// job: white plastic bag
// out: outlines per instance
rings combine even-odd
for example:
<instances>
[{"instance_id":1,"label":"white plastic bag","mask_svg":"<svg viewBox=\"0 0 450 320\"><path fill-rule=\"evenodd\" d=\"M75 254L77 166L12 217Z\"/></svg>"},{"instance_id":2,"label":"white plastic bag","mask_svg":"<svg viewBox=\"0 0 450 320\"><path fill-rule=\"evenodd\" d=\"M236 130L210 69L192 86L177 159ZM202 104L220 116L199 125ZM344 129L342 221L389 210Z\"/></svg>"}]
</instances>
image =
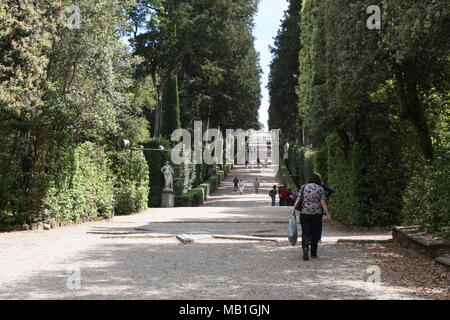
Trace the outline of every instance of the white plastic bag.
<instances>
[{"instance_id":1,"label":"white plastic bag","mask_svg":"<svg viewBox=\"0 0 450 320\"><path fill-rule=\"evenodd\" d=\"M298 237L297 224L296 218L294 216L290 216L289 220L288 233L288 239L292 246L295 246L297 242Z\"/></svg>"}]
</instances>

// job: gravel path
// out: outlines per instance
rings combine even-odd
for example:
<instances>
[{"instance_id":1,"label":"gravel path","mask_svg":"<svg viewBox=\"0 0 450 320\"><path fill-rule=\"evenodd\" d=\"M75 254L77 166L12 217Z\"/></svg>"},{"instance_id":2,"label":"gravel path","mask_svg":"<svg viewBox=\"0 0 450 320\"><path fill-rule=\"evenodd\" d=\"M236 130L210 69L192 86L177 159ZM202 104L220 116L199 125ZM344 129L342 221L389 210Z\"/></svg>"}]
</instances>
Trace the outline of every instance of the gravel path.
<instances>
[{"instance_id":1,"label":"gravel path","mask_svg":"<svg viewBox=\"0 0 450 320\"><path fill-rule=\"evenodd\" d=\"M267 194L271 186L278 181L274 169L254 169L236 168L204 206L198 208L150 209L137 215L116 217L110 221L90 223L45 231L16 232L0 234L0 299L412 299L416 297L403 288L383 283L383 273L381 273L381 283L376 285L366 282L375 260L362 254L362 249L336 243L339 238L362 238L383 239L387 237L387 233L375 232L350 233L343 231L331 224L325 226L324 237L319 249L319 260L301 261L299 247L290 247L286 240L287 218L291 208L270 207L270 199ZM213 239L209 234L274 236L279 237L280 242ZM235 194L232 189L233 174L243 178L248 186L244 195ZM181 233L199 235L194 243L183 245L174 236ZM256 175L263 181L258 195L250 189L250 182Z\"/></svg>"}]
</instances>

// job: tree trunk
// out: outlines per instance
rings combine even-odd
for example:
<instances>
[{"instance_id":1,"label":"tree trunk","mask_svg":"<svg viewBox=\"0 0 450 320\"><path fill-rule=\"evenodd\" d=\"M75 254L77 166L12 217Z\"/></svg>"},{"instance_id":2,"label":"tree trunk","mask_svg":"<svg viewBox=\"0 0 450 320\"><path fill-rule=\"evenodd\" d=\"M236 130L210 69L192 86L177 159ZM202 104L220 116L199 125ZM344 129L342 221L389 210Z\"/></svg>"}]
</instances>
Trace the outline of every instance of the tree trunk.
<instances>
[{"instance_id":1,"label":"tree trunk","mask_svg":"<svg viewBox=\"0 0 450 320\"><path fill-rule=\"evenodd\" d=\"M425 116L425 112L418 95L417 88L417 84L413 76L402 70L400 66L395 69L395 87L400 107L400 113L402 118L410 121L416 128L419 138L419 144L423 154L428 161L433 159L433 147L429 129Z\"/></svg>"},{"instance_id":2,"label":"tree trunk","mask_svg":"<svg viewBox=\"0 0 450 320\"><path fill-rule=\"evenodd\" d=\"M162 91L160 87L159 88L158 86L156 95L157 97L157 104L155 116L154 136L155 138L160 136L161 132L162 114Z\"/></svg>"}]
</instances>

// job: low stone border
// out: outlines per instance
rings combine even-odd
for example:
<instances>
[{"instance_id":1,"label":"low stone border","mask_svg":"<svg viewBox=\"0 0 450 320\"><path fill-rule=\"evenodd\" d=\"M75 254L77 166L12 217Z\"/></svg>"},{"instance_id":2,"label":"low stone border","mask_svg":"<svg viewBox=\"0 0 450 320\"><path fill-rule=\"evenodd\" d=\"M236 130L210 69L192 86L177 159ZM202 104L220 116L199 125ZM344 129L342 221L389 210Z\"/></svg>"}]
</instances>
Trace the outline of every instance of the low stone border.
<instances>
[{"instance_id":1,"label":"low stone border","mask_svg":"<svg viewBox=\"0 0 450 320\"><path fill-rule=\"evenodd\" d=\"M340 243L347 243L366 244L370 244L385 243L389 243L393 241L393 239L339 239L335 242Z\"/></svg>"},{"instance_id":2,"label":"low stone border","mask_svg":"<svg viewBox=\"0 0 450 320\"><path fill-rule=\"evenodd\" d=\"M4 227L0 227L0 232L17 232L21 231L40 230L48 230L68 226L80 224L84 223L93 222L107 221L107 218L85 218L87 219L82 219L74 221L70 220L71 221L63 221L55 223L50 224L46 224L41 222L28 224L9 226Z\"/></svg>"},{"instance_id":3,"label":"low stone border","mask_svg":"<svg viewBox=\"0 0 450 320\"><path fill-rule=\"evenodd\" d=\"M212 235L211 234L212 238L220 239L239 240L261 241L279 242L279 240L274 238L258 237L253 236L235 235Z\"/></svg>"},{"instance_id":4,"label":"low stone border","mask_svg":"<svg viewBox=\"0 0 450 320\"><path fill-rule=\"evenodd\" d=\"M176 238L178 240L182 243L185 244L193 243L194 241L193 239L188 237L189 236L183 235L177 235Z\"/></svg>"},{"instance_id":5,"label":"low stone border","mask_svg":"<svg viewBox=\"0 0 450 320\"><path fill-rule=\"evenodd\" d=\"M443 255L436 258L435 259L436 262L445 266L446 266L448 271L450 271L450 255Z\"/></svg>"},{"instance_id":6,"label":"low stone border","mask_svg":"<svg viewBox=\"0 0 450 320\"><path fill-rule=\"evenodd\" d=\"M431 258L435 258L441 255L450 253L450 242L446 239L435 237L437 238L431 238L430 235L423 231L417 226L412 226L408 227L394 227L392 232L394 242L402 247L411 248L421 253L431 257Z\"/></svg>"}]
</instances>

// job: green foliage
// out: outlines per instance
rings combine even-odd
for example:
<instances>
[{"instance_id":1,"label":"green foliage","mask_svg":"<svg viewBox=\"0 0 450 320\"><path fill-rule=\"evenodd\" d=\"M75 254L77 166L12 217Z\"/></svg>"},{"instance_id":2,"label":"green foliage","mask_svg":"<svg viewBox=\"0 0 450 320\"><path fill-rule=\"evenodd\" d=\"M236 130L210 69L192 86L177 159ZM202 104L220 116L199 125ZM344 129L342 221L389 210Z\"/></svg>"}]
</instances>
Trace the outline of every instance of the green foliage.
<instances>
[{"instance_id":1,"label":"green foliage","mask_svg":"<svg viewBox=\"0 0 450 320\"><path fill-rule=\"evenodd\" d=\"M186 193L175 197L175 206L178 207L197 207L203 204L206 198L204 188L197 187Z\"/></svg>"},{"instance_id":2,"label":"green foliage","mask_svg":"<svg viewBox=\"0 0 450 320\"><path fill-rule=\"evenodd\" d=\"M149 173L150 177L149 179L150 191L148 199L148 207L160 207L161 203L161 196L165 183L161 168L165 165L166 161L170 161L170 152L164 151L146 151L145 155L149 168ZM170 148L170 142L163 138L154 138L145 144L145 148L155 149L159 149L160 146L163 146L166 150Z\"/></svg>"},{"instance_id":3,"label":"green foliage","mask_svg":"<svg viewBox=\"0 0 450 320\"><path fill-rule=\"evenodd\" d=\"M337 135L330 135L327 140L328 156L327 167L328 183L335 191L330 200L330 210L337 220L349 225L376 226L374 225L388 226L401 223L400 211L402 207L401 199L405 183L405 171L399 159L400 152L394 150L395 146L391 146L385 150L379 149L378 153L372 153L368 144L355 144L347 157L344 153L342 143Z\"/></svg>"},{"instance_id":4,"label":"green foliage","mask_svg":"<svg viewBox=\"0 0 450 320\"><path fill-rule=\"evenodd\" d=\"M289 156L286 164L288 168L295 183L300 186L305 184L314 171L314 153L311 149L307 147L303 147L296 145L291 145L289 149Z\"/></svg>"},{"instance_id":5,"label":"green foliage","mask_svg":"<svg viewBox=\"0 0 450 320\"><path fill-rule=\"evenodd\" d=\"M342 151L341 147L341 143L338 137L334 135L327 137L328 162L327 160L328 183L335 191L330 200L329 206L333 217L340 221L350 225L360 225L365 223L364 217L362 214L361 204L357 195L356 184L356 179L353 167L348 161Z\"/></svg>"},{"instance_id":6,"label":"green foliage","mask_svg":"<svg viewBox=\"0 0 450 320\"><path fill-rule=\"evenodd\" d=\"M450 181L450 156L448 149L434 161L414 172L408 185L404 193L402 214L405 224L417 224L421 226L426 230L430 232L435 233L450 239L450 190L448 187L448 181Z\"/></svg>"},{"instance_id":7,"label":"green foliage","mask_svg":"<svg viewBox=\"0 0 450 320\"><path fill-rule=\"evenodd\" d=\"M450 8L445 1L384 0L379 3L382 13L382 30L367 30L366 22L369 17L365 9L373 3L367 0L303 0L300 15L298 69L292 67L292 58L288 58L287 53L298 45L298 39L287 40L289 21L294 19L293 15L286 16L276 43L271 73L272 87L277 88L289 87L288 76L275 77L282 69L285 75L298 74L297 102L303 139L293 139L287 164L296 182L303 183L312 170L310 151L315 151L314 168L336 192L331 199L331 208L335 217L346 224L371 226L399 224L402 220L401 210L411 223L415 221L431 232L446 232L448 204L427 194L435 194L434 185L440 185L431 177L434 170L443 176L444 168L435 162L427 165L426 160L441 159L449 147L448 104L450 58L450 40L446 31L450 25L449 14ZM291 106L277 105L279 89L271 92L270 123L282 123L284 114L294 113ZM412 213L417 202L423 203L420 212Z\"/></svg>"},{"instance_id":8,"label":"green foliage","mask_svg":"<svg viewBox=\"0 0 450 320\"><path fill-rule=\"evenodd\" d=\"M42 201L42 211L35 214L33 219L30 222L40 221L50 223L68 220L77 220L85 218L107 218L111 217L113 208L112 199L114 192L114 177L110 167L110 163L103 148L99 147L92 143L88 142L73 148L70 146L64 149L60 149L54 163L51 166L57 176L51 181L46 195Z\"/></svg>"},{"instance_id":9,"label":"green foliage","mask_svg":"<svg viewBox=\"0 0 450 320\"><path fill-rule=\"evenodd\" d=\"M178 88L178 78L176 74L173 74L169 80L165 88L163 96L163 103L162 126L161 133L163 137L170 139L173 131L181 127L180 120L180 108Z\"/></svg>"},{"instance_id":10,"label":"green foliage","mask_svg":"<svg viewBox=\"0 0 450 320\"><path fill-rule=\"evenodd\" d=\"M260 125L258 121L258 111L260 104L260 70L257 53L253 45L254 39L251 33L253 16L256 11L256 0L235 1L229 0L212 1L206 0L184 0L175 2L173 12L161 15L176 15L176 19L163 20L164 23L176 21L176 34L172 33L168 43L164 41L160 52L150 47L137 46L137 52L145 52L149 64L159 64L164 68L175 68L179 76L180 94L181 123L183 128L191 128L194 120L202 120L205 126L209 122L210 127L249 128L259 129ZM158 35L149 28L149 33L138 39L138 43L146 44L145 39ZM170 55L167 60L158 58L160 53L166 54L170 51ZM161 78L165 78L166 71L160 72ZM166 26L168 30L173 30L174 26Z\"/></svg>"},{"instance_id":11,"label":"green foliage","mask_svg":"<svg viewBox=\"0 0 450 320\"><path fill-rule=\"evenodd\" d=\"M232 163L228 163L224 165L222 170L223 170L225 175L226 175L230 172L233 167L233 164Z\"/></svg>"},{"instance_id":12,"label":"green foliage","mask_svg":"<svg viewBox=\"0 0 450 320\"><path fill-rule=\"evenodd\" d=\"M196 207L202 205L206 200L209 194L215 191L220 184L222 182L226 175L225 171L218 171L210 177L203 183L202 183L188 192L175 197L175 206L180 207ZM231 168L232 164L228 164L223 167Z\"/></svg>"},{"instance_id":13,"label":"green foliage","mask_svg":"<svg viewBox=\"0 0 450 320\"><path fill-rule=\"evenodd\" d=\"M314 172L318 173L321 175L322 179L325 184L328 182L328 163L327 165L328 157L328 149L325 147L323 147L315 153L314 158Z\"/></svg>"},{"instance_id":14,"label":"green foliage","mask_svg":"<svg viewBox=\"0 0 450 320\"><path fill-rule=\"evenodd\" d=\"M148 103L148 92L153 90L147 85L145 94L132 78L139 59L132 56L120 40L119 31L126 21L123 11L133 2L128 0L112 3L107 0L84 0L76 1L82 12L81 29L68 29L66 8L73 3L67 0L45 1L0 2L0 177L7 192L0 194L0 212L6 212L19 222L28 222L37 220L74 218L85 215L90 216L105 216L110 214L111 198L105 205L107 191L87 186L85 192L91 192L90 197L99 200L94 205L82 195L78 185L71 186L65 175L72 175L74 158L86 159L80 149L87 140L108 150L113 149L118 137L125 137L134 143L144 141L149 137L146 120L142 117L142 103ZM68 213L69 208L75 204L72 196L67 194L74 187L81 202L72 214ZM53 188L64 181L61 194ZM61 205L61 216L54 210ZM46 205L46 214L42 216L44 201ZM59 154L66 162L57 162ZM76 210L87 210L86 214ZM77 173L81 182L84 178ZM62 200L66 196L67 204ZM104 167L99 162L99 169Z\"/></svg>"},{"instance_id":15,"label":"green foliage","mask_svg":"<svg viewBox=\"0 0 450 320\"><path fill-rule=\"evenodd\" d=\"M110 157L115 178L115 188L114 197L116 201L115 206L115 214L130 214L137 213L146 209L148 204L149 186L149 168L144 155L142 151L138 151L124 150L125 151L115 152L110 155Z\"/></svg>"},{"instance_id":16,"label":"green foliage","mask_svg":"<svg viewBox=\"0 0 450 320\"><path fill-rule=\"evenodd\" d=\"M181 194L185 193L191 189L194 184L195 176L195 165L187 163L181 163L183 164L173 166L175 174L174 181L174 190L175 194Z\"/></svg>"},{"instance_id":17,"label":"green foliage","mask_svg":"<svg viewBox=\"0 0 450 320\"><path fill-rule=\"evenodd\" d=\"M293 181L289 171L286 166L283 160L280 163L279 170L281 177L282 183L289 189L294 190L298 190L298 186Z\"/></svg>"},{"instance_id":18,"label":"green foliage","mask_svg":"<svg viewBox=\"0 0 450 320\"><path fill-rule=\"evenodd\" d=\"M268 87L270 96L269 117L269 127L275 129L281 129L281 134L284 139L294 141L300 137L301 123L299 116L297 107L298 99L296 91L296 87L298 83L298 78L300 74L298 55L301 48L300 33L300 14L302 1L290 1L289 7L285 14L284 18L275 40L275 47L271 48L271 52L273 57L270 68L269 80Z\"/></svg>"}]
</instances>

